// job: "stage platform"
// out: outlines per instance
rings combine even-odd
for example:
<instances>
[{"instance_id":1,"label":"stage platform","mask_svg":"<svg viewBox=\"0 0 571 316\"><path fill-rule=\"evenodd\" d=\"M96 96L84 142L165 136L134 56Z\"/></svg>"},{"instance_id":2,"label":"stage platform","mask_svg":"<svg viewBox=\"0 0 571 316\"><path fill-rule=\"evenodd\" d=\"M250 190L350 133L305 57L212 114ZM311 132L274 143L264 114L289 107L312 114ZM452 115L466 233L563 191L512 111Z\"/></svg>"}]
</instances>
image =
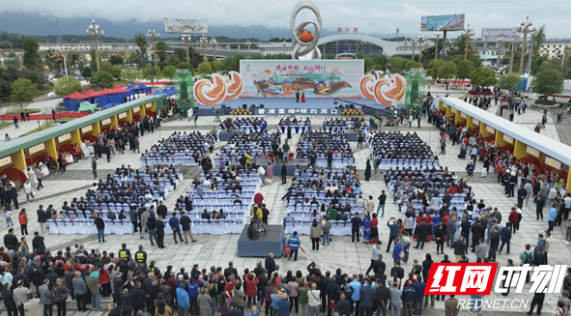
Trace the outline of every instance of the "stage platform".
<instances>
[{"instance_id":1,"label":"stage platform","mask_svg":"<svg viewBox=\"0 0 571 316\"><path fill-rule=\"evenodd\" d=\"M227 100L219 105L211 106L199 105L199 115L214 115L214 110L217 109L220 115L228 115L231 109L242 109L244 104L252 111L254 115L331 115L329 116L341 115L342 110L349 107L351 102L355 102L354 108L363 110L365 114L371 114L378 110L385 110L391 107L378 104L375 100L362 99L346 99L346 101L338 100L336 105L333 98L308 98L305 103L300 102L296 102L295 98L241 98L234 100ZM356 104L366 105L366 107L362 107Z\"/></svg>"},{"instance_id":2,"label":"stage platform","mask_svg":"<svg viewBox=\"0 0 571 316\"><path fill-rule=\"evenodd\" d=\"M255 239L249 239L247 231L249 224L246 224L238 240L238 255L241 257L266 257L271 251L275 257L281 257L283 254L285 244L284 237L284 227L281 225L266 225L266 233L257 233Z\"/></svg>"}]
</instances>

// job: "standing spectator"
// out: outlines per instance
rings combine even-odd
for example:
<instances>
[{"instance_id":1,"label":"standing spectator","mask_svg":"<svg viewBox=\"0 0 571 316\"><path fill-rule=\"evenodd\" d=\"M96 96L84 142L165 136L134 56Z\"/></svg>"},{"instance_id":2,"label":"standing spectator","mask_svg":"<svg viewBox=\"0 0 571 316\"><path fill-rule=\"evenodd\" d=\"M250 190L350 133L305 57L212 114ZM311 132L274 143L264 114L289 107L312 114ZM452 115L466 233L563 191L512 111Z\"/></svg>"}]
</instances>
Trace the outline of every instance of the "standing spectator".
<instances>
[{"instance_id":1,"label":"standing spectator","mask_svg":"<svg viewBox=\"0 0 571 316\"><path fill-rule=\"evenodd\" d=\"M390 234L388 243L386 251L387 253L390 251L390 247L393 241L399 236L398 232L400 227L400 225L398 225L397 220L395 217L391 217L387 222L387 227L390 229L389 234Z\"/></svg>"},{"instance_id":2,"label":"standing spectator","mask_svg":"<svg viewBox=\"0 0 571 316\"><path fill-rule=\"evenodd\" d=\"M13 293L11 289L12 285L11 281L6 283L4 284L4 288L1 292L2 298L7 312L7 316L18 316L18 309L14 299Z\"/></svg>"},{"instance_id":3,"label":"standing spectator","mask_svg":"<svg viewBox=\"0 0 571 316\"><path fill-rule=\"evenodd\" d=\"M555 206L555 204L550 204L551 207L548 214L548 231L551 232L552 232L554 227L554 223L556 219L557 215L557 209Z\"/></svg>"},{"instance_id":4,"label":"standing spectator","mask_svg":"<svg viewBox=\"0 0 571 316\"><path fill-rule=\"evenodd\" d=\"M40 304L44 305L43 306L43 315L46 316L52 316L53 314L53 305L51 292L48 286L48 285L50 281L46 278L43 283L38 289L38 295L40 300Z\"/></svg>"},{"instance_id":5,"label":"standing spectator","mask_svg":"<svg viewBox=\"0 0 571 316\"><path fill-rule=\"evenodd\" d=\"M20 316L25 316L25 313L24 304L30 301L29 294L32 294L31 293L28 288L24 286L24 281L20 279L17 282L18 287L17 288L13 290L13 298L19 312Z\"/></svg>"},{"instance_id":6,"label":"standing spectator","mask_svg":"<svg viewBox=\"0 0 571 316\"><path fill-rule=\"evenodd\" d=\"M173 212L173 216L169 219L169 225L171 228L173 232L173 237L175 244L178 244L177 239L177 233L181 244L183 240L181 232L179 219L176 216L175 212Z\"/></svg>"},{"instance_id":7,"label":"standing spectator","mask_svg":"<svg viewBox=\"0 0 571 316\"><path fill-rule=\"evenodd\" d=\"M362 227L362 221L360 217L359 216L358 212L355 212L354 216L355 217L351 218L351 227L352 243L354 243L356 238L357 243L359 243L360 239L360 234L359 229L361 225Z\"/></svg>"},{"instance_id":8,"label":"standing spectator","mask_svg":"<svg viewBox=\"0 0 571 316\"><path fill-rule=\"evenodd\" d=\"M91 309L99 311L100 309L100 303L99 280L99 272L95 271L94 271L89 274L89 275L85 277L85 282L88 289L91 294Z\"/></svg>"},{"instance_id":9,"label":"standing spectator","mask_svg":"<svg viewBox=\"0 0 571 316\"><path fill-rule=\"evenodd\" d=\"M490 241L490 247L489 251L488 258L490 262L495 262L496 260L496 254L498 250L500 242L500 236L498 227L497 226L492 229L492 233L489 237Z\"/></svg>"},{"instance_id":10,"label":"standing spectator","mask_svg":"<svg viewBox=\"0 0 571 316\"><path fill-rule=\"evenodd\" d=\"M543 305L545 298L545 293L542 293L536 292L533 297L530 307L530 311L526 312L527 315L532 315L533 311L535 308L536 305L537 307L537 315L540 315Z\"/></svg>"},{"instance_id":11,"label":"standing spectator","mask_svg":"<svg viewBox=\"0 0 571 316\"><path fill-rule=\"evenodd\" d=\"M19 220L19 223L21 227L21 233L23 236L27 236L28 234L27 226L28 222L28 218L26 213L26 209L22 209L18 216Z\"/></svg>"},{"instance_id":12,"label":"standing spectator","mask_svg":"<svg viewBox=\"0 0 571 316\"><path fill-rule=\"evenodd\" d=\"M85 280L81 276L81 272L76 270L75 275L72 282L77 304L77 310L83 312L87 311L87 299L88 291L87 286ZM117 291L119 289L114 289Z\"/></svg>"},{"instance_id":13,"label":"standing spectator","mask_svg":"<svg viewBox=\"0 0 571 316\"><path fill-rule=\"evenodd\" d=\"M509 254L510 252L510 243L512 235L512 231L510 228L511 224L510 222L506 222L506 226L501 229L500 234L501 244L499 250L500 255L503 249L504 245L507 245L507 249L506 253Z\"/></svg>"},{"instance_id":14,"label":"standing spectator","mask_svg":"<svg viewBox=\"0 0 571 316\"><path fill-rule=\"evenodd\" d=\"M378 217L378 215L380 210L382 210L381 217L381 218L384 217L385 209L385 205L387 196L386 195L384 190L382 190L381 195L380 194L378 198L379 202L376 212Z\"/></svg>"},{"instance_id":15,"label":"standing spectator","mask_svg":"<svg viewBox=\"0 0 571 316\"><path fill-rule=\"evenodd\" d=\"M163 249L165 248L164 243L164 239L165 233L164 228L165 230L165 225L160 215L157 220L155 222L156 231L157 239L157 244L159 248Z\"/></svg>"},{"instance_id":16,"label":"standing spectator","mask_svg":"<svg viewBox=\"0 0 571 316\"><path fill-rule=\"evenodd\" d=\"M312 224L310 228L310 236L312 243L312 251L315 252L319 251L319 241L321 234L321 226L316 222L318 221L314 219Z\"/></svg>"},{"instance_id":17,"label":"standing spectator","mask_svg":"<svg viewBox=\"0 0 571 316\"><path fill-rule=\"evenodd\" d=\"M419 275L417 281L413 283L412 287L413 286L415 290L415 297L413 307L414 312L413 313L417 315L422 315L423 304L424 294L423 295L426 284L423 282L423 278ZM434 296L432 296L432 305L430 306L434 307ZM428 304L428 300L426 300L425 303L424 307L426 308Z\"/></svg>"},{"instance_id":18,"label":"standing spectator","mask_svg":"<svg viewBox=\"0 0 571 316\"><path fill-rule=\"evenodd\" d=\"M412 285L412 281L408 280L407 280L402 292L403 315L404 316L412 316L413 312L413 308L416 295L416 291L414 287Z\"/></svg>"},{"instance_id":19,"label":"standing spectator","mask_svg":"<svg viewBox=\"0 0 571 316\"><path fill-rule=\"evenodd\" d=\"M477 263L481 263L483 259L486 255L487 250L487 246L484 239L483 238L479 238L477 247L475 249L475 254L477 258Z\"/></svg>"},{"instance_id":20,"label":"standing spectator","mask_svg":"<svg viewBox=\"0 0 571 316\"><path fill-rule=\"evenodd\" d=\"M363 287L361 290L360 309L360 315L363 316L371 316L372 314L373 307L373 303L375 300L375 290L371 285L371 279L367 278Z\"/></svg>"},{"instance_id":21,"label":"standing spectator","mask_svg":"<svg viewBox=\"0 0 571 316\"><path fill-rule=\"evenodd\" d=\"M56 279L56 284L51 290L51 294L52 300L56 305L58 313L58 316L66 316L66 303L69 291L64 285L63 287L63 282L61 278L57 278L59 279Z\"/></svg>"},{"instance_id":22,"label":"standing spectator","mask_svg":"<svg viewBox=\"0 0 571 316\"><path fill-rule=\"evenodd\" d=\"M185 244L188 244L187 235L191 240L193 242L197 242L197 241L193 236L191 229L191 224L192 222L189 216L183 211L181 213L180 223L182 227L183 234L185 242Z\"/></svg>"},{"instance_id":23,"label":"standing spectator","mask_svg":"<svg viewBox=\"0 0 571 316\"><path fill-rule=\"evenodd\" d=\"M270 252L265 260L265 267L268 276L273 277L273 273L275 270L276 265L275 262L274 258L274 254Z\"/></svg>"},{"instance_id":24,"label":"standing spectator","mask_svg":"<svg viewBox=\"0 0 571 316\"><path fill-rule=\"evenodd\" d=\"M310 289L308 286L308 281L304 280L302 284L304 285L298 289L298 301L300 305L300 315L308 315L308 311L309 293Z\"/></svg>"},{"instance_id":25,"label":"standing spectator","mask_svg":"<svg viewBox=\"0 0 571 316\"><path fill-rule=\"evenodd\" d=\"M42 184L43 174L39 165L37 166L36 166L34 170L34 174L38 184L36 189L39 190L44 187Z\"/></svg>"},{"instance_id":26,"label":"standing spectator","mask_svg":"<svg viewBox=\"0 0 571 316\"><path fill-rule=\"evenodd\" d=\"M457 229L456 230L456 225L457 217L455 216L451 216L451 217L446 224L446 231L447 241L446 239L447 246L451 247L453 245L454 241L454 237Z\"/></svg>"},{"instance_id":27,"label":"standing spectator","mask_svg":"<svg viewBox=\"0 0 571 316\"><path fill-rule=\"evenodd\" d=\"M18 118L15 116L13 116L13 122L16 129L19 129L18 122Z\"/></svg>"},{"instance_id":28,"label":"standing spectator","mask_svg":"<svg viewBox=\"0 0 571 316\"><path fill-rule=\"evenodd\" d=\"M371 254L371 260L370 265L367 270L365 274L368 275L371 270L373 270L375 263L379 258L379 254L381 246L381 242L379 241L372 247Z\"/></svg>"},{"instance_id":29,"label":"standing spectator","mask_svg":"<svg viewBox=\"0 0 571 316\"><path fill-rule=\"evenodd\" d=\"M19 210L19 206L17 190L14 186L10 185L8 185L8 198L6 202L6 208L9 209L10 209L9 204L10 206L10 199L14 204L15 210Z\"/></svg>"},{"instance_id":30,"label":"standing spectator","mask_svg":"<svg viewBox=\"0 0 571 316\"><path fill-rule=\"evenodd\" d=\"M105 242L104 236L105 224L104 220L102 218L102 214L100 213L98 213L96 218L94 221L95 224L97 229L98 237L98 242L103 243Z\"/></svg>"},{"instance_id":31,"label":"standing spectator","mask_svg":"<svg viewBox=\"0 0 571 316\"><path fill-rule=\"evenodd\" d=\"M37 220L39 224L41 233L42 235L46 235L47 234L46 229L47 219L47 215L45 210L43 210L43 206L41 205L40 205L37 211Z\"/></svg>"},{"instance_id":32,"label":"standing spectator","mask_svg":"<svg viewBox=\"0 0 571 316\"><path fill-rule=\"evenodd\" d=\"M322 245L325 247L330 245L330 232L332 225L327 216L324 216L323 221L324 219L324 223L322 225L322 239L323 237Z\"/></svg>"},{"instance_id":33,"label":"standing spectator","mask_svg":"<svg viewBox=\"0 0 571 316\"><path fill-rule=\"evenodd\" d=\"M287 169L285 161L281 163L283 164L282 165L280 171L281 175L282 185L287 183L287 177L286 179L287 173ZM285 152L284 155L285 157Z\"/></svg>"},{"instance_id":34,"label":"standing spectator","mask_svg":"<svg viewBox=\"0 0 571 316\"><path fill-rule=\"evenodd\" d=\"M460 309L458 306L458 299L456 299L454 295L451 295L445 302L445 316L458 316L459 311Z\"/></svg>"},{"instance_id":35,"label":"standing spectator","mask_svg":"<svg viewBox=\"0 0 571 316\"><path fill-rule=\"evenodd\" d=\"M45 252L46 248L44 241L44 237L40 236L39 233L38 231L34 232L34 236L35 236L32 241L32 250L36 253L38 254L43 253Z\"/></svg>"},{"instance_id":36,"label":"standing spectator","mask_svg":"<svg viewBox=\"0 0 571 316\"><path fill-rule=\"evenodd\" d=\"M27 179L24 184L24 191L26 195L26 201L29 205L30 201L30 196L32 200L35 198L34 193L34 186L30 183L31 182Z\"/></svg>"},{"instance_id":37,"label":"standing spectator","mask_svg":"<svg viewBox=\"0 0 571 316\"><path fill-rule=\"evenodd\" d=\"M297 231L294 231L292 236L289 237L287 243L290 248L291 251L289 255L288 260L291 260L293 254L294 258L294 261L297 261L299 246L300 248L300 239L299 239Z\"/></svg>"},{"instance_id":38,"label":"standing spectator","mask_svg":"<svg viewBox=\"0 0 571 316\"><path fill-rule=\"evenodd\" d=\"M402 293L400 289L400 286L398 282L394 282L393 284L393 288L390 289L390 316L400 316L401 314L401 299Z\"/></svg>"},{"instance_id":39,"label":"standing spectator","mask_svg":"<svg viewBox=\"0 0 571 316\"><path fill-rule=\"evenodd\" d=\"M278 309L278 316L289 316L290 314L291 307L291 303L288 299L288 295L285 293L283 293L281 297L282 298L278 303L279 308ZM242 316L242 314L239 315Z\"/></svg>"},{"instance_id":40,"label":"standing spectator","mask_svg":"<svg viewBox=\"0 0 571 316\"><path fill-rule=\"evenodd\" d=\"M97 179L97 163L95 157L92 157L91 165L92 173L94 177L94 179Z\"/></svg>"},{"instance_id":41,"label":"standing spectator","mask_svg":"<svg viewBox=\"0 0 571 316\"><path fill-rule=\"evenodd\" d=\"M309 315L312 316L320 316L321 296L321 292L317 288L317 284L313 283L311 287L311 289L307 294L308 299Z\"/></svg>"},{"instance_id":42,"label":"standing spectator","mask_svg":"<svg viewBox=\"0 0 571 316\"><path fill-rule=\"evenodd\" d=\"M190 308L190 298L188 293L186 290L186 282L182 281L176 290L176 294L178 310L178 315L181 316L187 316ZM207 316L209 315L205 315L203 316Z\"/></svg>"}]
</instances>

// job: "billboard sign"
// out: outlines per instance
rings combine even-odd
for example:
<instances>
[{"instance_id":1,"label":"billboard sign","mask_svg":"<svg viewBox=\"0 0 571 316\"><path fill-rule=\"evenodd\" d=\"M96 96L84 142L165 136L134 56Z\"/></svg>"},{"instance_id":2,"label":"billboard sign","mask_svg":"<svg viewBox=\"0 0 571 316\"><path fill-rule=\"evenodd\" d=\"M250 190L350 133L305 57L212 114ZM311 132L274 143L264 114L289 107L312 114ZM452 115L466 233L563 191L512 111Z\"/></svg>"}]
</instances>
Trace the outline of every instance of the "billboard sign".
<instances>
[{"instance_id":1,"label":"billboard sign","mask_svg":"<svg viewBox=\"0 0 571 316\"><path fill-rule=\"evenodd\" d=\"M169 18L165 18L164 22L165 24L165 32L170 33L177 33L200 34L204 34L208 33L208 24L206 19L185 19Z\"/></svg>"},{"instance_id":2,"label":"billboard sign","mask_svg":"<svg viewBox=\"0 0 571 316\"><path fill-rule=\"evenodd\" d=\"M363 60L240 60L240 73L243 79L244 85L242 97L265 97L290 98L295 97L297 92L304 92L307 98L362 98L359 87L363 74Z\"/></svg>"},{"instance_id":3,"label":"billboard sign","mask_svg":"<svg viewBox=\"0 0 571 316\"><path fill-rule=\"evenodd\" d=\"M453 15L427 16L421 16L421 31L459 31L464 30L465 14L455 14Z\"/></svg>"},{"instance_id":4,"label":"billboard sign","mask_svg":"<svg viewBox=\"0 0 571 316\"><path fill-rule=\"evenodd\" d=\"M517 33L517 28L513 27L514 28L482 28L482 40L485 41L521 41L522 39L518 32Z\"/></svg>"}]
</instances>

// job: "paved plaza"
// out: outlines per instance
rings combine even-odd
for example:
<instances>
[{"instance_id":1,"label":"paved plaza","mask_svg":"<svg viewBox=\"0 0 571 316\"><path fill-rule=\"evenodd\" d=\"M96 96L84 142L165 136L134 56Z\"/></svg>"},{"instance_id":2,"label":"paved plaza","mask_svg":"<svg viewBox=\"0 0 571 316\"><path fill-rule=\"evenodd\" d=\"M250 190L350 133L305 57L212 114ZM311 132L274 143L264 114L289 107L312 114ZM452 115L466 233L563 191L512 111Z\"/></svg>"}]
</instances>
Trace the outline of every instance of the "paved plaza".
<instances>
[{"instance_id":1,"label":"paved plaza","mask_svg":"<svg viewBox=\"0 0 571 316\"><path fill-rule=\"evenodd\" d=\"M83 243L88 250L95 249L117 252L123 242L133 251L142 243L149 256L161 270L172 264L174 270L184 267L188 270L196 263L202 268L214 266L226 268L230 260L240 272L245 268L253 268L261 258L242 258L237 256L237 245L238 235L197 235L198 242L187 245L183 243L175 244L168 235L165 239L166 249L151 247L148 238L141 240L138 234L117 236L108 234L105 244L97 243L97 235L47 235L46 246L54 252L74 243ZM301 245L308 252L300 254L300 259L296 262L280 258L275 261L283 272L300 270L305 273L308 262L315 261L322 272L329 271L334 272L337 267L350 274L365 272L370 262L371 246L361 243L351 244L349 236L334 236L330 247L325 247L314 253L310 251L311 243L308 236L301 236ZM93 183L89 160L84 160L69 165L66 174L47 177L44 182L45 188L38 192L37 198L29 204L25 204L25 194L20 193L19 198L21 205L28 210L30 234L39 228L36 219L36 208L41 204L45 207L51 203L59 210L63 202L82 196ZM512 238L510 254L501 253L496 260L503 266L509 258L519 265L519 255L527 243L536 244L536 235L547 230L547 221L535 221L535 204L523 207L523 218L520 231ZM487 206L498 207L505 219L516 200L503 195L503 188L498 184L494 172L484 179L478 178L482 164L478 161L475 178L470 182L477 199L484 199ZM148 149L160 139L167 137L175 131L196 131L207 132L214 126L213 117L199 117L197 129L187 120L166 122L159 130L141 137L141 152ZM288 188L277 181L270 185L265 185L260 189L271 212L269 224L281 224L286 212L286 202L280 199ZM564 240L564 228L556 227L552 239L552 250L549 254L549 264L570 264L570 249ZM124 155L116 154L109 163L104 159L98 159L98 175L102 178L123 164L140 169L139 155L127 151ZM435 152L439 141L439 132L424 119L420 128L415 127L409 128L407 123L397 129L402 132L416 132ZM447 167L461 177L465 177L464 170L468 160L458 160L457 156L460 148L449 143L446 155L439 156L441 165ZM172 211L176 197L184 194L193 178L200 173L199 167L182 167L185 179L167 199L166 204ZM372 176L371 182L361 181L363 195L372 195L376 198L382 190L388 191L382 173ZM402 265L407 273L411 271L413 259L424 260L425 253L431 253L435 262L442 260L443 255L434 255L435 243L426 243L424 250L411 249L409 264ZM388 230L383 222L393 216L402 217L395 204L387 203L385 218L380 220L379 233L384 248L389 237ZM537 111L529 111L525 115L517 116L514 122L532 129L540 120L542 113ZM353 141L357 169L363 170L370 151L367 147L357 148ZM557 294L547 294L543 314L551 314L557 301ZM559 141L558 131L551 118L542 133ZM511 294L505 297L492 293L490 298L531 299L526 287L523 294ZM93 311L84 313L75 311L75 303L68 303L69 315L103 315L107 313ZM271 133L276 130L279 116L265 117ZM443 303L437 301L435 310L427 310L425 315L443 315ZM523 312L506 307L492 312L507 315L519 315ZM313 130L319 130L325 117L311 116ZM432 87L432 94L442 96L447 92L442 89ZM0 231L2 235L7 233L6 222L1 220ZM392 266L390 255L382 251L388 266ZM35 122L20 122L21 131ZM226 142L221 142L216 145L212 158ZM450 92L452 97L464 96L463 92ZM476 262L475 254L469 253L470 262ZM294 135L292 149L300 137ZM452 249L445 249L446 253L453 257ZM395 127L384 127L384 130L395 131ZM482 310L484 315L492 315L491 311ZM499 105L489 110L495 114ZM15 131L9 131L11 136L15 137ZM0 315L4 314L6 310L0 309ZM13 127L1 130L5 133ZM15 213L12 220L18 222ZM388 199L392 203L392 194ZM460 313L467 314L467 310Z\"/></svg>"}]
</instances>

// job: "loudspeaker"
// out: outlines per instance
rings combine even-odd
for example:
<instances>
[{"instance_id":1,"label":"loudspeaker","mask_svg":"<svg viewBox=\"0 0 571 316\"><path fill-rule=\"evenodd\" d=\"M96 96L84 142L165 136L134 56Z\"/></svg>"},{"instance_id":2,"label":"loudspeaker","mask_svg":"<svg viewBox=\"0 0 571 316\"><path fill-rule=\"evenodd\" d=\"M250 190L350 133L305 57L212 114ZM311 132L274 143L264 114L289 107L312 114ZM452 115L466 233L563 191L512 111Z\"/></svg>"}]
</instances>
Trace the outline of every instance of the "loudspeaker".
<instances>
[{"instance_id":1,"label":"loudspeaker","mask_svg":"<svg viewBox=\"0 0 571 316\"><path fill-rule=\"evenodd\" d=\"M221 106L221 109L225 109L226 107L225 103L224 105L223 103Z\"/></svg>"},{"instance_id":2,"label":"loudspeaker","mask_svg":"<svg viewBox=\"0 0 571 316\"><path fill-rule=\"evenodd\" d=\"M260 104L260 108L264 108L264 104Z\"/></svg>"},{"instance_id":3,"label":"loudspeaker","mask_svg":"<svg viewBox=\"0 0 571 316\"><path fill-rule=\"evenodd\" d=\"M350 109L354 109L354 107L355 109L354 104L350 104Z\"/></svg>"},{"instance_id":4,"label":"loudspeaker","mask_svg":"<svg viewBox=\"0 0 571 316\"><path fill-rule=\"evenodd\" d=\"M243 109L247 109L247 104L243 104L242 107Z\"/></svg>"},{"instance_id":5,"label":"loudspeaker","mask_svg":"<svg viewBox=\"0 0 571 316\"><path fill-rule=\"evenodd\" d=\"M347 103L345 106L345 109L349 109L350 107L349 103L348 105Z\"/></svg>"},{"instance_id":6,"label":"loudspeaker","mask_svg":"<svg viewBox=\"0 0 571 316\"><path fill-rule=\"evenodd\" d=\"M253 109L257 108L256 107L256 105L255 104L251 104L250 108Z\"/></svg>"},{"instance_id":7,"label":"loudspeaker","mask_svg":"<svg viewBox=\"0 0 571 316\"><path fill-rule=\"evenodd\" d=\"M343 105L339 105L338 108L339 109L344 109L344 106Z\"/></svg>"}]
</instances>

